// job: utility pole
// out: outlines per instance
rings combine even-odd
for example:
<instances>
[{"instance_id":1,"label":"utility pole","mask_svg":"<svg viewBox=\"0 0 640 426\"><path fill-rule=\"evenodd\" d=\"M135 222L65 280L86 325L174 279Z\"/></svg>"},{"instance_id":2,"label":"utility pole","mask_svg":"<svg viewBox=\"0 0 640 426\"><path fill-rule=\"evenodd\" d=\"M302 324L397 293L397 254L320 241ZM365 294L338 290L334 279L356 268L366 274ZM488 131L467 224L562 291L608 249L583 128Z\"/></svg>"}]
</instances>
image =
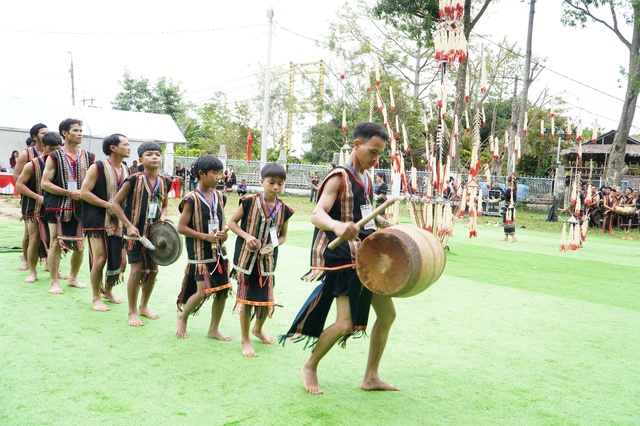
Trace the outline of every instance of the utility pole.
<instances>
[{"instance_id":1,"label":"utility pole","mask_svg":"<svg viewBox=\"0 0 640 426\"><path fill-rule=\"evenodd\" d=\"M73 61L72 52L67 51L70 55L71 61L70 69L71 83L71 91L72 105L76 106L75 105L75 94L74 75Z\"/></svg>"},{"instance_id":2,"label":"utility pole","mask_svg":"<svg viewBox=\"0 0 640 426\"><path fill-rule=\"evenodd\" d=\"M273 20L274 12L272 7L267 12L268 21L269 21L268 43L267 60L265 74L265 87L263 109L263 119L262 134L261 149L260 168L264 167L266 163L267 157L268 124L269 116L270 85L270 72L271 50L273 27Z\"/></svg>"}]
</instances>

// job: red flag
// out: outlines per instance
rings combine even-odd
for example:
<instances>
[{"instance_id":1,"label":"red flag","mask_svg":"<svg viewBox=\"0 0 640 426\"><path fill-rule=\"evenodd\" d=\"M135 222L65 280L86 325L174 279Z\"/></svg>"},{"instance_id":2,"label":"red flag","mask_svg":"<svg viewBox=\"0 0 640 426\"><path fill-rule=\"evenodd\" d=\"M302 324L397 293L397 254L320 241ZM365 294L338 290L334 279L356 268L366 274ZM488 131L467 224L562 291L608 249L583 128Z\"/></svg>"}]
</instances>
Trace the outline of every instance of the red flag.
<instances>
[{"instance_id":1,"label":"red flag","mask_svg":"<svg viewBox=\"0 0 640 426\"><path fill-rule=\"evenodd\" d=\"M251 161L252 147L253 140L252 135L251 129L250 128L248 133L247 140L247 154L248 162L250 162Z\"/></svg>"}]
</instances>

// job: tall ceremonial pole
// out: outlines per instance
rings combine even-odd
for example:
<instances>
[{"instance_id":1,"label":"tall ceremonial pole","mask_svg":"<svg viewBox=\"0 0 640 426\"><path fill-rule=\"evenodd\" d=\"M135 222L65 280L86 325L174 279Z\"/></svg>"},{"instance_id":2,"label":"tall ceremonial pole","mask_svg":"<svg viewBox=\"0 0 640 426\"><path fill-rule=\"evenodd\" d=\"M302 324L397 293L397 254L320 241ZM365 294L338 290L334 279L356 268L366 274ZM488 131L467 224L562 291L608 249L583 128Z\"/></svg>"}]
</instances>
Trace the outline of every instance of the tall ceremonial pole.
<instances>
[{"instance_id":1,"label":"tall ceremonial pole","mask_svg":"<svg viewBox=\"0 0 640 426\"><path fill-rule=\"evenodd\" d=\"M265 87L264 92L263 115L263 120L261 140L261 147L260 168L264 167L267 161L267 148L268 132L269 110L270 88L270 73L271 51L273 28L273 20L274 12L272 7L267 11L267 15L269 22L268 43L267 60L265 72Z\"/></svg>"}]
</instances>

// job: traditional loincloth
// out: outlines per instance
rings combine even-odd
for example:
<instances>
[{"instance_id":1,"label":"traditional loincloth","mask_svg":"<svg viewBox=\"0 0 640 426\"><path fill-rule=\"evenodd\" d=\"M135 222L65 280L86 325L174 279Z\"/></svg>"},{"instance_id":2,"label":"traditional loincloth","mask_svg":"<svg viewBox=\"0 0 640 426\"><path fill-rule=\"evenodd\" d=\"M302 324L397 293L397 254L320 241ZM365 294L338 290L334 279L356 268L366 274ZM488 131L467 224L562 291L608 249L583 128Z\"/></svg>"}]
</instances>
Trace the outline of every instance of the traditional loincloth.
<instances>
[{"instance_id":1,"label":"traditional loincloth","mask_svg":"<svg viewBox=\"0 0 640 426\"><path fill-rule=\"evenodd\" d=\"M204 290L205 296L201 303L193 310L192 315L195 315L203 304L213 295L215 297L227 297L232 287L229 277L228 268L228 261L222 261L218 262L212 261L205 263L189 263L185 269L185 274L182 284L182 288L177 300L177 308L181 313L188 299L197 292L197 281L204 281Z\"/></svg>"},{"instance_id":2,"label":"traditional loincloth","mask_svg":"<svg viewBox=\"0 0 640 426\"><path fill-rule=\"evenodd\" d=\"M333 271L325 271L320 278L324 282L316 287L297 315L287 334L279 336L279 343L284 344L287 338L298 342L306 339L305 349L308 345L313 347L322 332L333 301L335 297L347 295L349 299L349 303L354 331L352 335L343 337L340 341L343 347L350 336L356 338L361 337L365 334L370 308L372 293L363 286L354 268L347 268Z\"/></svg>"}]
</instances>

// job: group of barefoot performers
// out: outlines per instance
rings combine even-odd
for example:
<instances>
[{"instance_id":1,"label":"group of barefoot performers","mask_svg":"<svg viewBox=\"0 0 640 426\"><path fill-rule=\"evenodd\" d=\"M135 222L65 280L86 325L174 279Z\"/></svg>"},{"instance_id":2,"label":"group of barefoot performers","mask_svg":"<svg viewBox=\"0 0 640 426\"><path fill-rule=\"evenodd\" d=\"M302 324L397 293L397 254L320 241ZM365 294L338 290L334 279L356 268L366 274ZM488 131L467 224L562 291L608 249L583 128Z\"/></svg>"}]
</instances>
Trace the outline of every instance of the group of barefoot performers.
<instances>
[{"instance_id":1,"label":"group of barefoot performers","mask_svg":"<svg viewBox=\"0 0 640 426\"><path fill-rule=\"evenodd\" d=\"M144 142L138 149L139 162L144 170L131 175L124 161L130 154L129 142L123 134L113 134L103 140L104 160L95 160L95 155L82 149L82 120L66 119L59 124L59 133L52 132L42 123L34 125L29 132L36 144L20 154L15 170L17 187L22 196L22 217L25 223L24 264L20 269L28 271L27 284L37 281L37 261L45 262L50 275L50 294L63 294L60 280L68 279L67 286L85 288L78 278L83 259L85 236L89 244L90 274L93 310L109 311L107 303L123 303L113 292L113 286L124 281L126 258L130 266L127 288L129 326L143 326L141 316L151 319L159 318L147 306L157 277L158 265L149 254L155 249L149 231L158 223L166 223L167 194L172 182L158 173L161 166L161 147L153 142ZM322 394L317 375L318 364L335 344L365 333L370 305L376 313L376 320L370 333L370 347L362 390L395 390L399 388L380 379L378 369L395 314L392 298L373 293L362 285L355 268L355 259L361 243L378 228L391 226L379 209L373 210L373 182L367 171L377 163L388 141L387 130L371 121L357 124L353 133L353 149L345 164L332 170L318 189L318 202L310 219L315 227L312 241L311 268L305 279L322 281L299 312L289 330L279 340L311 340L313 351L301 370L304 388L311 394ZM275 342L262 329L265 320L272 315L275 304L273 298L274 276L278 247L286 241L287 221L294 211L277 197L285 187L286 171L280 164L268 163L261 171L262 193L245 196L227 224L224 215L223 197L215 188L223 171L222 161L210 155L203 155L196 160L192 170L199 178L198 187L181 200L177 232L184 235L189 259L177 304L176 336L187 338L187 320L213 295L212 316L208 336L223 341L232 340L217 329L224 307L224 303L231 290L230 277L235 275L238 284L234 312L240 314L243 356L257 356L249 338L249 325L255 316L252 334L267 345ZM225 244L229 229L237 234L233 264L228 263ZM60 259L68 250L72 252L68 277L60 272ZM324 325L334 298L337 305L337 320L325 329Z\"/></svg>"}]
</instances>

